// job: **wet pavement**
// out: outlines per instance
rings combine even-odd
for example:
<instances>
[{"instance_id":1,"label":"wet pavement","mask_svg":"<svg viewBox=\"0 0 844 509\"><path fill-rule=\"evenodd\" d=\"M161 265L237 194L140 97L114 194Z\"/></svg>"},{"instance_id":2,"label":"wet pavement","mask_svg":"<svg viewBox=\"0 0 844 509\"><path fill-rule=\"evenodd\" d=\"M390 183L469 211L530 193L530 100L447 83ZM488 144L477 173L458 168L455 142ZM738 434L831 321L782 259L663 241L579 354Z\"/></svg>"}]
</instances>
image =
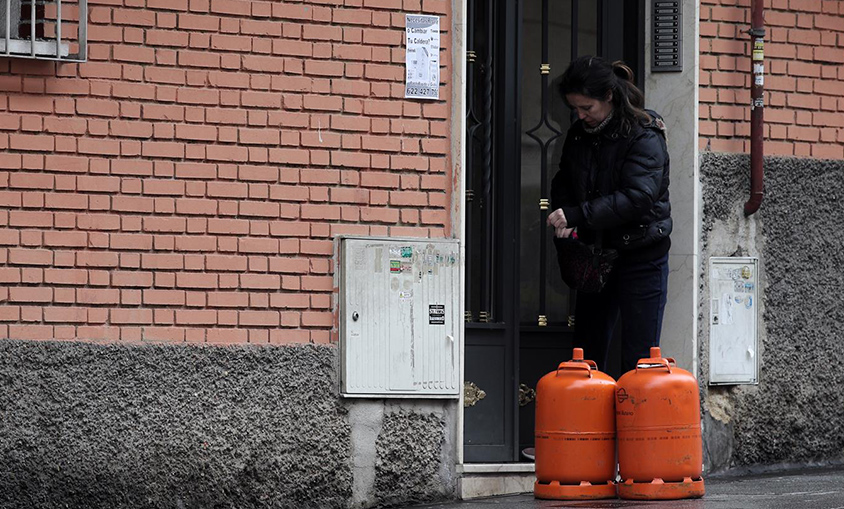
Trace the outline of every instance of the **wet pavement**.
<instances>
[{"instance_id":1,"label":"wet pavement","mask_svg":"<svg viewBox=\"0 0 844 509\"><path fill-rule=\"evenodd\" d=\"M594 501L536 501L531 494L498 497L432 505L414 506L418 509L520 509L585 508L603 509L626 508L723 509L844 509L844 469L829 470L811 470L793 473L738 477L726 477L706 479L706 495L703 499L671 501L627 501L618 499Z\"/></svg>"}]
</instances>

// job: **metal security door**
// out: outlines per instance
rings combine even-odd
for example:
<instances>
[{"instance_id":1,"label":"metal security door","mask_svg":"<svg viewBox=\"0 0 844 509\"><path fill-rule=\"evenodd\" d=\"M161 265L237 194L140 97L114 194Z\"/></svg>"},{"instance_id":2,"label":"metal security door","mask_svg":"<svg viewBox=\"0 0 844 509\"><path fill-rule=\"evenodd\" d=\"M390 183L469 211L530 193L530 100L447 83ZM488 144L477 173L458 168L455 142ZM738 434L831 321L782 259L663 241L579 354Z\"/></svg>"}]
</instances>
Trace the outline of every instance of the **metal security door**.
<instances>
[{"instance_id":1,"label":"metal security door","mask_svg":"<svg viewBox=\"0 0 844 509\"><path fill-rule=\"evenodd\" d=\"M572 58L582 54L604 54L613 59L624 58L635 70L641 67L641 29L645 20L642 1L531 0L468 0L467 150L466 363L465 367L464 454L465 462L508 462L524 460L522 451L533 444L533 391L539 378L570 355L574 296L560 279L554 249L545 221L549 210L549 188L560 158L564 134L570 124L570 114L556 91L557 81ZM636 33L636 40L627 40L630 33Z\"/></svg>"}]
</instances>

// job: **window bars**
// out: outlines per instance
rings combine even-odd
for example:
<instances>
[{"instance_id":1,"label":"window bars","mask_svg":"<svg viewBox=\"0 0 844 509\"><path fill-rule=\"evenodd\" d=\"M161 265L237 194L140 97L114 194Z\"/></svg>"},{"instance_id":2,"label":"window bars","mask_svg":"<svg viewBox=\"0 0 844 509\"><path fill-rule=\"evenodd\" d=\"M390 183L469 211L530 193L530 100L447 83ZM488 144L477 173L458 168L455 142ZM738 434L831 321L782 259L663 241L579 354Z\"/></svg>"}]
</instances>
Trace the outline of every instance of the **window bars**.
<instances>
[{"instance_id":1,"label":"window bars","mask_svg":"<svg viewBox=\"0 0 844 509\"><path fill-rule=\"evenodd\" d=\"M74 62L81 62L87 60L87 0L0 0L0 57L5 57Z\"/></svg>"}]
</instances>

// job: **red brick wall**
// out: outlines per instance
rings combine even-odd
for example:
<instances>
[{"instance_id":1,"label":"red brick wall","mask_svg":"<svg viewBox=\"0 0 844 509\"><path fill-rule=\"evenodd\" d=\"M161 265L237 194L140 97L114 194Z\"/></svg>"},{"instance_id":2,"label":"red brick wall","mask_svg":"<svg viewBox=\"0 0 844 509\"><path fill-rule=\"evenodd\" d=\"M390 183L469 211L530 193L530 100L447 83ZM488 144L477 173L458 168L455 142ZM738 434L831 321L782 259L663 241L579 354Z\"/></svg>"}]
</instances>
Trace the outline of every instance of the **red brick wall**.
<instances>
[{"instance_id":1,"label":"red brick wall","mask_svg":"<svg viewBox=\"0 0 844 509\"><path fill-rule=\"evenodd\" d=\"M844 159L844 0L765 0L765 22L767 31L765 39L765 155L806 156L820 158ZM748 35L744 32L750 25L750 0L702 0L700 10L700 146L723 152L749 152L750 56Z\"/></svg>"},{"instance_id":2,"label":"red brick wall","mask_svg":"<svg viewBox=\"0 0 844 509\"><path fill-rule=\"evenodd\" d=\"M341 234L441 237L450 234L451 211L449 45L450 3L445 0L320 0L311 2L224 0L95 0L90 4L89 63L61 64L0 59L0 338L246 343L327 342L332 324L332 237ZM404 53L404 13L442 14L443 85L438 102L403 101Z\"/></svg>"}]
</instances>

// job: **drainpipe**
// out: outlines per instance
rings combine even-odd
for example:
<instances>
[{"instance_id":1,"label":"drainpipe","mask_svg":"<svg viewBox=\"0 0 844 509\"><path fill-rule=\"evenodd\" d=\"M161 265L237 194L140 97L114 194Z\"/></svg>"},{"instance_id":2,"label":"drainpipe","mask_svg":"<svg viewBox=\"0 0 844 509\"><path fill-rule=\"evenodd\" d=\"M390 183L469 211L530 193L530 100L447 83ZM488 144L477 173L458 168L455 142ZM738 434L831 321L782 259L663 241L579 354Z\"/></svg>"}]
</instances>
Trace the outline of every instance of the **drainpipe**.
<instances>
[{"instance_id":1,"label":"drainpipe","mask_svg":"<svg viewBox=\"0 0 844 509\"><path fill-rule=\"evenodd\" d=\"M748 31L751 37L752 51L751 116L750 146L751 174L751 196L744 206L744 216L750 216L758 210L762 202L764 191L763 179L764 175L763 160L763 122L764 102L763 96L764 70L764 40L765 32L763 14L764 0L751 0L751 27Z\"/></svg>"}]
</instances>

